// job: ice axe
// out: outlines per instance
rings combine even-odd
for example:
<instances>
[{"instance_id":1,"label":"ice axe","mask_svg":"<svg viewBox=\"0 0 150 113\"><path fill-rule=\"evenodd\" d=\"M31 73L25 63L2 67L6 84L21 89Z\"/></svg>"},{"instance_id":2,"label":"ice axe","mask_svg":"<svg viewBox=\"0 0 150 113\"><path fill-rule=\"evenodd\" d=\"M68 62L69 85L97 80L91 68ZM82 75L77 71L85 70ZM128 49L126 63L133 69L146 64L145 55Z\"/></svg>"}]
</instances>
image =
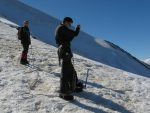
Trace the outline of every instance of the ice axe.
<instances>
[{"instance_id":1,"label":"ice axe","mask_svg":"<svg viewBox=\"0 0 150 113\"><path fill-rule=\"evenodd\" d=\"M87 74L84 86L85 90L86 88L87 82L89 74L89 71L92 69L87 69Z\"/></svg>"}]
</instances>

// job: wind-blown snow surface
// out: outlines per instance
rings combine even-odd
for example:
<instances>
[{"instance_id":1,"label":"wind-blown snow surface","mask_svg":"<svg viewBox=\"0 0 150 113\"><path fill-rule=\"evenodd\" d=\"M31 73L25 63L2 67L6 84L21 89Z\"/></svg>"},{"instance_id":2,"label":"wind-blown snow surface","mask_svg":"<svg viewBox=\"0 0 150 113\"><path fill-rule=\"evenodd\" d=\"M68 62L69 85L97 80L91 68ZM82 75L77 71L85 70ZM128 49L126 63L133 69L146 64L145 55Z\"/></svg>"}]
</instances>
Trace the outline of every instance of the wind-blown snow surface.
<instances>
[{"instance_id":1,"label":"wind-blown snow surface","mask_svg":"<svg viewBox=\"0 0 150 113\"><path fill-rule=\"evenodd\" d=\"M144 61L144 62L150 65L150 58L145 60Z\"/></svg>"},{"instance_id":2,"label":"wind-blown snow surface","mask_svg":"<svg viewBox=\"0 0 150 113\"><path fill-rule=\"evenodd\" d=\"M113 45L105 41L100 39L96 39L93 37L83 32L80 32L79 36L74 40L73 46L73 50L77 53L81 55L91 59L120 69L137 74L148 77L150 77L150 69L145 66L140 62L128 54L124 52L119 48L114 48ZM0 0L0 15L5 18L14 22L19 25L22 25L22 22L27 19L30 20L30 27L33 35L37 37L41 40L52 45L55 45L54 32L56 27L60 22L60 21L38 10L32 8L22 3L17 0Z\"/></svg>"},{"instance_id":3,"label":"wind-blown snow surface","mask_svg":"<svg viewBox=\"0 0 150 113\"><path fill-rule=\"evenodd\" d=\"M75 57L74 65L78 73L78 77L84 82L86 75L87 69L90 69L88 82L87 89L83 92L75 95L75 101L71 102L68 102L58 97L59 84L60 72L60 67L58 66L57 55L57 49L54 47L34 39L32 39L32 50L30 46L29 55L30 67L21 65L19 63L19 58L22 49L20 43L16 37L17 30L1 22L0 23L0 86L0 113L93 113L119 113L149 113L150 109L150 78L140 77L136 75L120 70L116 69L94 61L87 59L77 55L73 56Z\"/></svg>"}]
</instances>

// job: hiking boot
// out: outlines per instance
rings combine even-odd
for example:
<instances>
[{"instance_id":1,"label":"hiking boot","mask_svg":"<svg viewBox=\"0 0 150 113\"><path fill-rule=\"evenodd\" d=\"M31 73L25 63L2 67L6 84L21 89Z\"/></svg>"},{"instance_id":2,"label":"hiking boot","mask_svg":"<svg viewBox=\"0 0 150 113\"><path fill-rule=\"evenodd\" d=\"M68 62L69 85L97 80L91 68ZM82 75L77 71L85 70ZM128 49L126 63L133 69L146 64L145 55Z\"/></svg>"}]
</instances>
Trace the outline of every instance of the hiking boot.
<instances>
[{"instance_id":1,"label":"hiking boot","mask_svg":"<svg viewBox=\"0 0 150 113\"><path fill-rule=\"evenodd\" d=\"M74 100L74 96L69 94L59 94L59 97L67 101L71 101Z\"/></svg>"},{"instance_id":2,"label":"hiking boot","mask_svg":"<svg viewBox=\"0 0 150 113\"><path fill-rule=\"evenodd\" d=\"M25 60L25 63L28 64L29 64L29 61Z\"/></svg>"},{"instance_id":3,"label":"hiking boot","mask_svg":"<svg viewBox=\"0 0 150 113\"><path fill-rule=\"evenodd\" d=\"M79 82L76 84L76 87L74 91L74 92L78 93L83 91L84 85L83 87L83 83Z\"/></svg>"},{"instance_id":4,"label":"hiking boot","mask_svg":"<svg viewBox=\"0 0 150 113\"><path fill-rule=\"evenodd\" d=\"M82 92L83 90L83 88L77 87L76 87L74 91L76 93Z\"/></svg>"},{"instance_id":5,"label":"hiking boot","mask_svg":"<svg viewBox=\"0 0 150 113\"><path fill-rule=\"evenodd\" d=\"M20 60L20 64L25 65L29 64L29 62L25 60Z\"/></svg>"},{"instance_id":6,"label":"hiking boot","mask_svg":"<svg viewBox=\"0 0 150 113\"><path fill-rule=\"evenodd\" d=\"M25 65L26 65L26 62L24 60L20 60L20 64Z\"/></svg>"},{"instance_id":7,"label":"hiking boot","mask_svg":"<svg viewBox=\"0 0 150 113\"><path fill-rule=\"evenodd\" d=\"M83 83L79 82L76 84L76 87L84 88L84 87Z\"/></svg>"}]
</instances>

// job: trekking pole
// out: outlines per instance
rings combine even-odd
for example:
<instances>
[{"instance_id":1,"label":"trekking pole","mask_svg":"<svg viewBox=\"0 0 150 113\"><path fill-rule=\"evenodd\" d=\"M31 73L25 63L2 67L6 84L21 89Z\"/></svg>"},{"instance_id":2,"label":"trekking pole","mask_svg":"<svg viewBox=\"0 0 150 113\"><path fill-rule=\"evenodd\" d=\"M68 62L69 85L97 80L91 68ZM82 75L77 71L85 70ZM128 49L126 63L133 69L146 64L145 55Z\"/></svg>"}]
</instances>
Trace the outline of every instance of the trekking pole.
<instances>
[{"instance_id":1,"label":"trekking pole","mask_svg":"<svg viewBox=\"0 0 150 113\"><path fill-rule=\"evenodd\" d=\"M87 82L89 75L89 73L90 69L87 69L87 74L84 87L86 89Z\"/></svg>"},{"instance_id":2,"label":"trekking pole","mask_svg":"<svg viewBox=\"0 0 150 113\"><path fill-rule=\"evenodd\" d=\"M74 56L72 57L73 67L75 65L74 62Z\"/></svg>"},{"instance_id":3,"label":"trekking pole","mask_svg":"<svg viewBox=\"0 0 150 113\"><path fill-rule=\"evenodd\" d=\"M21 48L19 39L18 38L17 43L18 43L17 46L20 52ZM20 60L21 60L21 55L18 55L17 61L17 65L18 65Z\"/></svg>"},{"instance_id":4,"label":"trekking pole","mask_svg":"<svg viewBox=\"0 0 150 113\"><path fill-rule=\"evenodd\" d=\"M34 67L34 63L33 54L33 49L31 44L31 52L33 64Z\"/></svg>"}]
</instances>

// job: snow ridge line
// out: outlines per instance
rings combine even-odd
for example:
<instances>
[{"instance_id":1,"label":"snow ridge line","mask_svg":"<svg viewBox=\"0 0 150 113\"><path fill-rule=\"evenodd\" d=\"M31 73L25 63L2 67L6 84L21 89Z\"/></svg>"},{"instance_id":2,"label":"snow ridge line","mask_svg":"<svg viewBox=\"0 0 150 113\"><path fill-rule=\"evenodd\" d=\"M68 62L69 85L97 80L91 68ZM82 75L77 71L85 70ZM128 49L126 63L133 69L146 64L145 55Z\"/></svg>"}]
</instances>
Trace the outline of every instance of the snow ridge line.
<instances>
[{"instance_id":1,"label":"snow ridge line","mask_svg":"<svg viewBox=\"0 0 150 113\"><path fill-rule=\"evenodd\" d=\"M128 52L121 48L115 44L111 42L104 40L111 46L113 47L111 48L118 49L129 56L130 57L137 61L137 62L141 64L146 68L150 70L150 65L144 62L139 60L139 59L132 55Z\"/></svg>"}]
</instances>

